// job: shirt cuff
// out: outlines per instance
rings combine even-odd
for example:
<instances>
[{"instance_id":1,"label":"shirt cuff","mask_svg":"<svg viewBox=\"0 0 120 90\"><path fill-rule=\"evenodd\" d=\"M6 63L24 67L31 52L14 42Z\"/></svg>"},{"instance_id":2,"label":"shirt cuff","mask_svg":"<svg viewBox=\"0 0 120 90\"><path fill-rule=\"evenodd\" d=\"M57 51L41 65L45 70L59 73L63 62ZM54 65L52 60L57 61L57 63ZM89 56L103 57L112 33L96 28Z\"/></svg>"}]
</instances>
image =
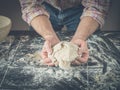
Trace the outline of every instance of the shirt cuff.
<instances>
[{"instance_id":1,"label":"shirt cuff","mask_svg":"<svg viewBox=\"0 0 120 90\"><path fill-rule=\"evenodd\" d=\"M42 7L37 8L39 7L35 8L33 8L28 10L24 10L23 13L22 17L24 21L25 21L30 25L32 20L36 17L40 15L44 15L49 17L48 18L50 17L48 12ZM28 12L27 13L27 11L28 11Z\"/></svg>"},{"instance_id":2,"label":"shirt cuff","mask_svg":"<svg viewBox=\"0 0 120 90\"><path fill-rule=\"evenodd\" d=\"M101 29L103 27L104 23L104 18L100 12L93 11L87 10L88 11L84 11L80 18L81 19L84 17L89 16L93 18L93 19L99 23Z\"/></svg>"}]
</instances>

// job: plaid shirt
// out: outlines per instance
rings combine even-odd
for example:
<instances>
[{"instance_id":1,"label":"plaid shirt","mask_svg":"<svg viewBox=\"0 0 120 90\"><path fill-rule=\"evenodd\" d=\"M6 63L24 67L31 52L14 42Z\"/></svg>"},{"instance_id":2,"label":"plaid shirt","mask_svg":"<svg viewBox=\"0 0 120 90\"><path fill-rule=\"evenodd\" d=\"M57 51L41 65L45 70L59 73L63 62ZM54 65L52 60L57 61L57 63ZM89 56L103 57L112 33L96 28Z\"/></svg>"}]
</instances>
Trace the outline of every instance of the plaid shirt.
<instances>
[{"instance_id":1,"label":"plaid shirt","mask_svg":"<svg viewBox=\"0 0 120 90\"><path fill-rule=\"evenodd\" d=\"M100 24L100 26L101 28L104 24L104 19L108 12L109 7L110 3L110 0L19 0L21 5L22 15L22 16L24 20L25 21L29 24L30 24L32 19L37 16L40 15L45 15L49 17L49 13L44 9L46 8L42 5L42 1L43 3L44 1L50 4L54 7L60 10L62 10L78 5L82 4L84 7L84 9L82 15L80 16L80 20L81 19L86 16L90 16L91 17L95 20Z\"/></svg>"}]
</instances>

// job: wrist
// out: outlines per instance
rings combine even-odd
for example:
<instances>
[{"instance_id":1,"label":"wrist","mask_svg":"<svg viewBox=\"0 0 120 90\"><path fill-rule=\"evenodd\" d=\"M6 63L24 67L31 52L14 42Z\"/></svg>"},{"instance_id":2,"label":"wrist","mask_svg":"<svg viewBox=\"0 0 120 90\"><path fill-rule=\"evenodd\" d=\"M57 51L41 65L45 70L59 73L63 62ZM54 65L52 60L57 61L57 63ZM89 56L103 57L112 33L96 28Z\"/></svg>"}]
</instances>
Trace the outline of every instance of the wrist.
<instances>
[{"instance_id":1,"label":"wrist","mask_svg":"<svg viewBox=\"0 0 120 90\"><path fill-rule=\"evenodd\" d=\"M57 36L53 35L47 35L43 38L47 41L52 42L53 46L54 45L60 42L59 38Z\"/></svg>"},{"instance_id":2,"label":"wrist","mask_svg":"<svg viewBox=\"0 0 120 90\"><path fill-rule=\"evenodd\" d=\"M71 41L77 40L81 40L86 41L87 38L84 36L78 35L80 36L73 36L72 40Z\"/></svg>"}]
</instances>

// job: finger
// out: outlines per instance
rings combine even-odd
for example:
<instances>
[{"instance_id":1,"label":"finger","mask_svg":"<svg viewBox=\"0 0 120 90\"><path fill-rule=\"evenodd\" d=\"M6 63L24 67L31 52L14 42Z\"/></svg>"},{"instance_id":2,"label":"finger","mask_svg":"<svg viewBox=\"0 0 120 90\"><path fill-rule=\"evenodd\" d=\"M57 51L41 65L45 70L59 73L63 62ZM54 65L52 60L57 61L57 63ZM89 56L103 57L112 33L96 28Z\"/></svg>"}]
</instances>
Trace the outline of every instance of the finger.
<instances>
[{"instance_id":1,"label":"finger","mask_svg":"<svg viewBox=\"0 0 120 90\"><path fill-rule=\"evenodd\" d=\"M80 65L80 61L78 60L73 61L71 64L74 65Z\"/></svg>"},{"instance_id":2,"label":"finger","mask_svg":"<svg viewBox=\"0 0 120 90\"><path fill-rule=\"evenodd\" d=\"M46 65L50 66L55 65L51 63L53 62L48 58L44 58L46 59L43 59L43 64Z\"/></svg>"},{"instance_id":3,"label":"finger","mask_svg":"<svg viewBox=\"0 0 120 90\"><path fill-rule=\"evenodd\" d=\"M46 51L41 51L41 55L42 59L44 59L48 57L48 55Z\"/></svg>"},{"instance_id":4,"label":"finger","mask_svg":"<svg viewBox=\"0 0 120 90\"><path fill-rule=\"evenodd\" d=\"M89 53L87 51L83 53L81 58L79 59L81 63L82 62L84 63L87 62L89 57Z\"/></svg>"},{"instance_id":5,"label":"finger","mask_svg":"<svg viewBox=\"0 0 120 90\"><path fill-rule=\"evenodd\" d=\"M48 41L46 41L45 44L46 49L49 55L50 54L52 53L51 43Z\"/></svg>"},{"instance_id":6,"label":"finger","mask_svg":"<svg viewBox=\"0 0 120 90\"><path fill-rule=\"evenodd\" d=\"M46 65L51 66L55 66L55 64L53 63L49 63Z\"/></svg>"},{"instance_id":7,"label":"finger","mask_svg":"<svg viewBox=\"0 0 120 90\"><path fill-rule=\"evenodd\" d=\"M78 55L82 56L80 55L82 55L82 51L84 51L80 48L78 48Z\"/></svg>"},{"instance_id":8,"label":"finger","mask_svg":"<svg viewBox=\"0 0 120 90\"><path fill-rule=\"evenodd\" d=\"M41 52L41 57L44 59L48 57L48 54L46 49L45 44L44 45Z\"/></svg>"},{"instance_id":9,"label":"finger","mask_svg":"<svg viewBox=\"0 0 120 90\"><path fill-rule=\"evenodd\" d=\"M45 44L42 48L41 53L46 53L47 52L45 46Z\"/></svg>"},{"instance_id":10,"label":"finger","mask_svg":"<svg viewBox=\"0 0 120 90\"><path fill-rule=\"evenodd\" d=\"M45 58L44 61L44 63L48 64L46 63L51 63L52 62L49 58Z\"/></svg>"}]
</instances>

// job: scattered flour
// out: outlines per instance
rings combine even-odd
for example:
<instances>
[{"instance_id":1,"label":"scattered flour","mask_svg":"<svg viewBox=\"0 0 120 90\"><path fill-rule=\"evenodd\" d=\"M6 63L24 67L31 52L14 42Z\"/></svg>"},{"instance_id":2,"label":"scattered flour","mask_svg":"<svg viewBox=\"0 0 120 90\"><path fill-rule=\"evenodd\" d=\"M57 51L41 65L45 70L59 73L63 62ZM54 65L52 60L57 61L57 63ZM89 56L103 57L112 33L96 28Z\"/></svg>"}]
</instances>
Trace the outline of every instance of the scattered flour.
<instances>
[{"instance_id":1,"label":"scattered flour","mask_svg":"<svg viewBox=\"0 0 120 90\"><path fill-rule=\"evenodd\" d=\"M70 69L71 65L71 62L75 60L79 55L78 54L78 48L79 50L78 46L72 43L64 41L61 42L57 44L53 47L53 52L50 56L49 54L48 56L52 61L55 65L56 66L60 65L59 66L60 68L65 69ZM38 51L33 54L27 54L28 56L32 58L34 62L38 63L43 64L43 61L40 55L40 52ZM37 62L38 61L40 62Z\"/></svg>"}]
</instances>

